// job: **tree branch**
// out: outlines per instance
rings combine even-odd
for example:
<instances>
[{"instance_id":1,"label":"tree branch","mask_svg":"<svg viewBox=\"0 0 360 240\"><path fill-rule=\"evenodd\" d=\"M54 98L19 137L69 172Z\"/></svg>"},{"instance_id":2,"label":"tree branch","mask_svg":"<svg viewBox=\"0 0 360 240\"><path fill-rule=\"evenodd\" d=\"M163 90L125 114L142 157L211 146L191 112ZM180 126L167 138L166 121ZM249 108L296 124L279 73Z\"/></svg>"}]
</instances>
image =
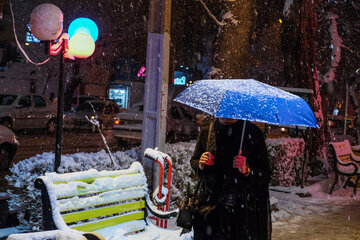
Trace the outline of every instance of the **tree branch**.
<instances>
[{"instance_id":1,"label":"tree branch","mask_svg":"<svg viewBox=\"0 0 360 240\"><path fill-rule=\"evenodd\" d=\"M201 4L209 15L215 22L216 24L222 27L225 25L223 22L221 22L218 20L216 18L207 7L205 3L204 4L203 0L199 0Z\"/></svg>"}]
</instances>

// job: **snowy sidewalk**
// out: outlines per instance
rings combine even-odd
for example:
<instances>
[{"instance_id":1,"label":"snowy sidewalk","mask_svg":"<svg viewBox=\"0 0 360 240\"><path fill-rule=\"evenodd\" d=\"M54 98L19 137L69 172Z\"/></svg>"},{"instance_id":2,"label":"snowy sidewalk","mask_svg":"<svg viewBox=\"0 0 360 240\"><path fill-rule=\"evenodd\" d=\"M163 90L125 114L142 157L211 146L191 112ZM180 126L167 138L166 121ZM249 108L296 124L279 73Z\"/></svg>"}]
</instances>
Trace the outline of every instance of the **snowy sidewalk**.
<instances>
[{"instance_id":1,"label":"snowy sidewalk","mask_svg":"<svg viewBox=\"0 0 360 240\"><path fill-rule=\"evenodd\" d=\"M336 185L332 195L327 194L334 180L332 176L328 178L307 179L312 184L302 189L298 187L271 187L270 195L272 202L276 203L277 211L272 212L273 232L273 239L320 239L360 239L360 188L356 196L353 196L353 188L342 189L341 183ZM39 194L33 186L34 179L45 170L51 171L54 155L51 153L43 153L17 163L12 169L12 174L7 179L15 189L17 194L13 195L11 202L12 206L21 206L25 209L38 205ZM177 159L177 164L173 171L174 177L172 191L175 197L182 198L185 194L179 183L186 187L191 181L190 177L191 170L187 160L192 156L194 143L181 143L174 145L167 145L167 153ZM101 170L107 170L111 162L105 151L94 153L80 153L63 156L62 171L78 171L90 168ZM113 155L121 165L121 169L129 167L135 160L140 151L136 148L126 152L117 152ZM32 221L33 226L40 226L39 219L41 212L41 207L30 208L36 219ZM20 231L16 228L10 229L0 229L0 240L9 234L11 230ZM161 239L172 239L177 236L167 232L161 232ZM300 197L295 193L310 193L312 197ZM33 196L33 192L37 194L37 196Z\"/></svg>"},{"instance_id":2,"label":"snowy sidewalk","mask_svg":"<svg viewBox=\"0 0 360 240\"><path fill-rule=\"evenodd\" d=\"M273 230L272 239L279 240L301 240L305 239L318 240L353 240L360 239L360 203L352 204L330 209L326 212L319 213L315 212L309 214L305 216L298 215L290 218L284 221L278 221L273 224Z\"/></svg>"},{"instance_id":3,"label":"snowy sidewalk","mask_svg":"<svg viewBox=\"0 0 360 240\"><path fill-rule=\"evenodd\" d=\"M286 187L275 187L274 190L279 190L284 192L270 191L270 195L273 201L277 202L278 211L272 213L273 227L272 239L277 240L289 240L287 239L298 240L308 239L315 240L351 240L360 239L360 194L358 190L357 196L353 196L353 189L349 187L343 189L340 185L336 185L335 190L332 195L328 194L333 178L320 179L315 183L303 189L296 187L284 188ZM312 197L300 197L295 193L310 193Z\"/></svg>"},{"instance_id":4,"label":"snowy sidewalk","mask_svg":"<svg viewBox=\"0 0 360 240\"><path fill-rule=\"evenodd\" d=\"M271 200L277 202L276 204L278 211L272 213L273 223L273 227L272 240L289 240L287 239L298 240L308 239L315 240L336 240L340 239L344 240L348 240L360 239L360 192L356 197L352 196L352 188L348 188L344 189L338 186L332 196L326 193L329 187L329 183L333 179L327 179L316 183L303 189L296 187L270 187L278 191L270 190ZM162 239L178 239L178 232L174 233L165 230L159 232ZM9 231L20 231L14 227L10 229L0 229L0 238L6 236L12 232ZM312 197L299 197L296 193L306 192L311 193Z\"/></svg>"}]
</instances>

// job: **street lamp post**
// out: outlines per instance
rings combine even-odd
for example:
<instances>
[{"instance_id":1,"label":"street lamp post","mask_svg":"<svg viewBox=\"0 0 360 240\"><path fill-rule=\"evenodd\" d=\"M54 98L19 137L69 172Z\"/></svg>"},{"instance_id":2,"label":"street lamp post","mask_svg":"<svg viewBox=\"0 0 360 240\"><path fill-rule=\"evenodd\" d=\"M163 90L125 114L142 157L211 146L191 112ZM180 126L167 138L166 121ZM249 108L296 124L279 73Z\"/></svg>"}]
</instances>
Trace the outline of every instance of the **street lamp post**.
<instances>
[{"instance_id":1,"label":"street lamp post","mask_svg":"<svg viewBox=\"0 0 360 240\"><path fill-rule=\"evenodd\" d=\"M64 100L64 65L65 59L86 58L92 55L95 49L95 42L98 36L98 29L95 23L91 20L87 18L79 18L70 23L69 30L70 35L66 33L62 33L63 14L59 8L52 4L45 3L36 7L31 14L30 21L31 30L34 36L40 40L46 41L50 41L50 55L57 55L60 53L58 96L56 137L55 150L55 156L54 171L57 172L61 162L61 157L63 133L63 122Z\"/></svg>"},{"instance_id":2,"label":"street lamp post","mask_svg":"<svg viewBox=\"0 0 360 240\"><path fill-rule=\"evenodd\" d=\"M62 143L63 137L63 118L64 102L63 98L64 98L64 59L65 61L64 56L66 52L66 48L65 48L67 40L62 42L62 50L60 56L59 63L60 61L59 75L58 96L57 115L56 124L57 122L56 129L56 135L55 152L55 156L54 171L56 171L57 172L61 162Z\"/></svg>"}]
</instances>

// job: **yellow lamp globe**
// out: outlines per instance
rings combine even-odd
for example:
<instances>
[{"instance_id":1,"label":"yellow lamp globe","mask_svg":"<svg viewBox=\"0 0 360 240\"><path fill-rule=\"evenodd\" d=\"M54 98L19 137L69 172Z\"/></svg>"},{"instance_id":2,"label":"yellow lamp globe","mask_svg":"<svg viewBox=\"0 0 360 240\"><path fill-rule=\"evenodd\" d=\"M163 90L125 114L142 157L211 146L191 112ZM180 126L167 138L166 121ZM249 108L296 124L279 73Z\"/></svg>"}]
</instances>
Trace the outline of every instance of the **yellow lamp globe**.
<instances>
[{"instance_id":1,"label":"yellow lamp globe","mask_svg":"<svg viewBox=\"0 0 360 240\"><path fill-rule=\"evenodd\" d=\"M71 37L71 38L68 45L69 45L69 50L72 55L77 58L86 58L92 55L95 49L95 45L94 41L90 35L85 33L78 33Z\"/></svg>"}]
</instances>

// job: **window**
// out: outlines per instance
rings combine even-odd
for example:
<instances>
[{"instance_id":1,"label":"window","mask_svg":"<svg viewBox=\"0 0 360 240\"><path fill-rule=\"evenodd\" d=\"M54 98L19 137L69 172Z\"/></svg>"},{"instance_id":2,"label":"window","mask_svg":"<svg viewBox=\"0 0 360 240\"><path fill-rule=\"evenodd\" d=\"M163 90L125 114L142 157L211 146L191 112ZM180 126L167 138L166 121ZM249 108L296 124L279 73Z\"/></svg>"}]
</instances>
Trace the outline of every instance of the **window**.
<instances>
[{"instance_id":1,"label":"window","mask_svg":"<svg viewBox=\"0 0 360 240\"><path fill-rule=\"evenodd\" d=\"M0 95L0 105L10 105L14 102L17 97L16 95Z\"/></svg>"},{"instance_id":2,"label":"window","mask_svg":"<svg viewBox=\"0 0 360 240\"><path fill-rule=\"evenodd\" d=\"M46 105L46 101L40 96L33 96L34 103L35 107L45 107Z\"/></svg>"},{"instance_id":3,"label":"window","mask_svg":"<svg viewBox=\"0 0 360 240\"><path fill-rule=\"evenodd\" d=\"M117 104L115 105L114 103L113 107L114 109L114 113L119 113L120 112L120 108Z\"/></svg>"},{"instance_id":4,"label":"window","mask_svg":"<svg viewBox=\"0 0 360 240\"><path fill-rule=\"evenodd\" d=\"M102 111L104 107L104 103L94 102L88 102L86 103L78 106L75 111L86 112L94 112L95 109L95 112L102 112Z\"/></svg>"},{"instance_id":5,"label":"window","mask_svg":"<svg viewBox=\"0 0 360 240\"><path fill-rule=\"evenodd\" d=\"M19 105L21 105L25 107L30 107L31 105L31 98L30 96L26 96L24 97L19 101Z\"/></svg>"},{"instance_id":6,"label":"window","mask_svg":"<svg viewBox=\"0 0 360 240\"><path fill-rule=\"evenodd\" d=\"M105 114L112 114L113 113L113 109L111 104L109 104L105 106L104 111Z\"/></svg>"}]
</instances>

